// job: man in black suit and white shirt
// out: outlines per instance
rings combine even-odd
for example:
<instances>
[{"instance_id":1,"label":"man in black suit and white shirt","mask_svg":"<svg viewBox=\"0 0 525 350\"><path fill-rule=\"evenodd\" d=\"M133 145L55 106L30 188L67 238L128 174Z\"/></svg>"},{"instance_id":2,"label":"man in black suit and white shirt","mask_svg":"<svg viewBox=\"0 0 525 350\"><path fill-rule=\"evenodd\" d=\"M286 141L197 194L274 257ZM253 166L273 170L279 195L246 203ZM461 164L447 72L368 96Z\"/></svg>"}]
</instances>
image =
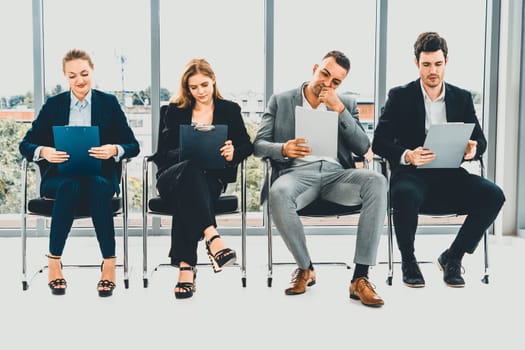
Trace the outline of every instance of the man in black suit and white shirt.
<instances>
[{"instance_id":1,"label":"man in black suit and white shirt","mask_svg":"<svg viewBox=\"0 0 525 350\"><path fill-rule=\"evenodd\" d=\"M465 253L473 253L487 228L493 223L505 200L502 190L495 184L479 176L471 174L461 167L452 169L417 169L418 166L432 162L435 158L435 153L422 147L430 125L451 122L475 123L474 130L465 150L464 160L479 159L486 148L486 141L478 121L470 92L444 82L445 67L448 61L446 40L434 32L426 32L419 35L414 45L415 63L419 70L420 78L403 86L396 87L390 90L387 101L375 131L372 147L374 153L387 159L392 169L390 187L391 199L394 210L394 222L397 241L402 257L403 282L410 287L423 287L425 282L417 263L414 251L414 243L419 213L421 209L438 213L461 213L467 216L454 241L438 258L438 264L443 271L445 283L452 287L463 287L465 283L462 277L461 261Z\"/></svg>"}]
</instances>

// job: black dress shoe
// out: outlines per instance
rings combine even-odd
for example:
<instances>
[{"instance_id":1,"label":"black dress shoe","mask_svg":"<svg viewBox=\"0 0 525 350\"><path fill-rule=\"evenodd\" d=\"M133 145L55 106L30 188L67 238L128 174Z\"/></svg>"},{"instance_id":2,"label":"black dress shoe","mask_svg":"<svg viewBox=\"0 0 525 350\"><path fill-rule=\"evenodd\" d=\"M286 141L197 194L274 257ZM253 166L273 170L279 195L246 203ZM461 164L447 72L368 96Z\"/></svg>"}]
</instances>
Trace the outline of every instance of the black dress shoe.
<instances>
[{"instance_id":1,"label":"black dress shoe","mask_svg":"<svg viewBox=\"0 0 525 350\"><path fill-rule=\"evenodd\" d=\"M404 284L409 287L416 288L420 288L425 286L425 281L419 267L419 266L416 260L408 262L402 262L402 268L403 280Z\"/></svg>"},{"instance_id":2,"label":"black dress shoe","mask_svg":"<svg viewBox=\"0 0 525 350\"><path fill-rule=\"evenodd\" d=\"M438 264L439 268L443 271L443 277L444 281L447 285L451 287L460 288L465 286L465 282L461 275L462 275L462 268L460 259L451 259L447 257L448 250L441 254L438 258Z\"/></svg>"}]
</instances>

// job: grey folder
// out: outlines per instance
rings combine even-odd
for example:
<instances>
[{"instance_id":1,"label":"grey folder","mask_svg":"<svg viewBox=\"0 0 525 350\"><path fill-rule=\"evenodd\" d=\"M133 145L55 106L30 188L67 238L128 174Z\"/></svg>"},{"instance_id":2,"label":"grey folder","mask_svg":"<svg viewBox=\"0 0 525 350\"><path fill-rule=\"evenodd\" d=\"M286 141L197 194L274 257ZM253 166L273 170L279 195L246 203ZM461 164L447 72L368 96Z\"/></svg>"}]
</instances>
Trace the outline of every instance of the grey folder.
<instances>
[{"instance_id":1,"label":"grey folder","mask_svg":"<svg viewBox=\"0 0 525 350\"><path fill-rule=\"evenodd\" d=\"M207 131L200 131L195 129L193 125L184 124L180 126L179 132L180 142L180 160L194 159L203 169L211 170L214 169L221 169L226 167L226 162L224 158L220 153L220 148L222 148L227 139L228 127L227 125L214 125L214 129Z\"/></svg>"},{"instance_id":2,"label":"grey folder","mask_svg":"<svg viewBox=\"0 0 525 350\"><path fill-rule=\"evenodd\" d=\"M314 156L323 156L337 158L338 123L338 115L336 111L317 110L296 106L295 115L295 138L305 138L307 141L307 146L310 147Z\"/></svg>"},{"instance_id":3,"label":"grey folder","mask_svg":"<svg viewBox=\"0 0 525 350\"><path fill-rule=\"evenodd\" d=\"M471 135L474 127L474 123L450 123L446 124L437 124L431 125L427 134L423 147L430 149L436 154L436 158L431 162L417 167L420 169L431 168L458 168L461 164L463 160L465 150Z\"/></svg>"},{"instance_id":4,"label":"grey folder","mask_svg":"<svg viewBox=\"0 0 525 350\"><path fill-rule=\"evenodd\" d=\"M60 174L76 176L97 176L102 174L102 160L91 157L87 151L92 147L96 147L100 146L99 130L98 126L53 126L53 132L55 148L60 151L64 151L70 155L69 159L65 162L58 164L58 170Z\"/></svg>"}]
</instances>

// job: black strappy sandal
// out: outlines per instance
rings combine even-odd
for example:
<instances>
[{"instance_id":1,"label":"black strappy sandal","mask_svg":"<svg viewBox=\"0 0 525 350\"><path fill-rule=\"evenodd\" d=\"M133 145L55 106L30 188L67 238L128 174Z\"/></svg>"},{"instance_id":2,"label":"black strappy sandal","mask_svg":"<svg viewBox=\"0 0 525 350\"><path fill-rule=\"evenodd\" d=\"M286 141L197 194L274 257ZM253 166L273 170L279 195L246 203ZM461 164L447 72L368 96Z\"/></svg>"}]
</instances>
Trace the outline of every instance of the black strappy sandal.
<instances>
[{"instance_id":1,"label":"black strappy sandal","mask_svg":"<svg viewBox=\"0 0 525 350\"><path fill-rule=\"evenodd\" d=\"M97 289L98 291L99 297L107 297L112 296L113 291L116 287L116 285L113 281L107 280L100 280L97 284ZM101 266L101 272L103 269L104 261L102 261ZM98 289L99 288L110 288L108 289Z\"/></svg>"},{"instance_id":2,"label":"black strappy sandal","mask_svg":"<svg viewBox=\"0 0 525 350\"><path fill-rule=\"evenodd\" d=\"M206 241L206 248L208 256L212 264L213 269L215 273L222 271L222 268L234 264L236 261L236 252L229 248L225 248L218 251L214 254L211 253L210 247L213 240L220 237L220 235L215 235L209 239L211 240Z\"/></svg>"},{"instance_id":3,"label":"black strappy sandal","mask_svg":"<svg viewBox=\"0 0 525 350\"><path fill-rule=\"evenodd\" d=\"M53 280L48 283L49 288L51 289L51 293L54 295L64 295L66 291L67 285L67 281L63 278L59 278ZM61 259L61 257L48 254L46 254L46 257L50 259L59 260ZM61 265L61 270L62 268L62 263L60 263Z\"/></svg>"},{"instance_id":4,"label":"black strappy sandal","mask_svg":"<svg viewBox=\"0 0 525 350\"><path fill-rule=\"evenodd\" d=\"M175 287L179 289L179 291L174 291L175 297L177 299L184 299L192 297L193 295L196 291L196 275L197 271L195 267L189 266L178 267L180 271L193 271L193 282L177 282L177 283Z\"/></svg>"}]
</instances>

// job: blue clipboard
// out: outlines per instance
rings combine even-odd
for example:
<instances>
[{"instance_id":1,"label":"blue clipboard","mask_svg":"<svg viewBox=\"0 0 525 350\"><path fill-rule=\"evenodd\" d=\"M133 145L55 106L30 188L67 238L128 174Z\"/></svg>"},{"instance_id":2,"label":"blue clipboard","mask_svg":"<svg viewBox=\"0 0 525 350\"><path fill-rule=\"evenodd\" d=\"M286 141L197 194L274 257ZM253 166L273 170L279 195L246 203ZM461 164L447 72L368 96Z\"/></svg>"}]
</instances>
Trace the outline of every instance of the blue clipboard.
<instances>
[{"instance_id":1,"label":"blue clipboard","mask_svg":"<svg viewBox=\"0 0 525 350\"><path fill-rule=\"evenodd\" d=\"M213 125L213 129L204 131L198 130L192 125L184 124L179 127L179 135L180 143L179 148L181 161L189 159L196 161L202 169L211 170L226 168L226 161L220 153L220 148L222 148L227 139L228 125Z\"/></svg>"},{"instance_id":2,"label":"blue clipboard","mask_svg":"<svg viewBox=\"0 0 525 350\"><path fill-rule=\"evenodd\" d=\"M91 157L87 151L92 147L96 147L100 146L99 130L98 126L53 126L53 132L55 148L60 151L64 151L70 155L69 159L65 162L58 164L58 172L63 175L82 176L100 176L102 173L102 160Z\"/></svg>"}]
</instances>

